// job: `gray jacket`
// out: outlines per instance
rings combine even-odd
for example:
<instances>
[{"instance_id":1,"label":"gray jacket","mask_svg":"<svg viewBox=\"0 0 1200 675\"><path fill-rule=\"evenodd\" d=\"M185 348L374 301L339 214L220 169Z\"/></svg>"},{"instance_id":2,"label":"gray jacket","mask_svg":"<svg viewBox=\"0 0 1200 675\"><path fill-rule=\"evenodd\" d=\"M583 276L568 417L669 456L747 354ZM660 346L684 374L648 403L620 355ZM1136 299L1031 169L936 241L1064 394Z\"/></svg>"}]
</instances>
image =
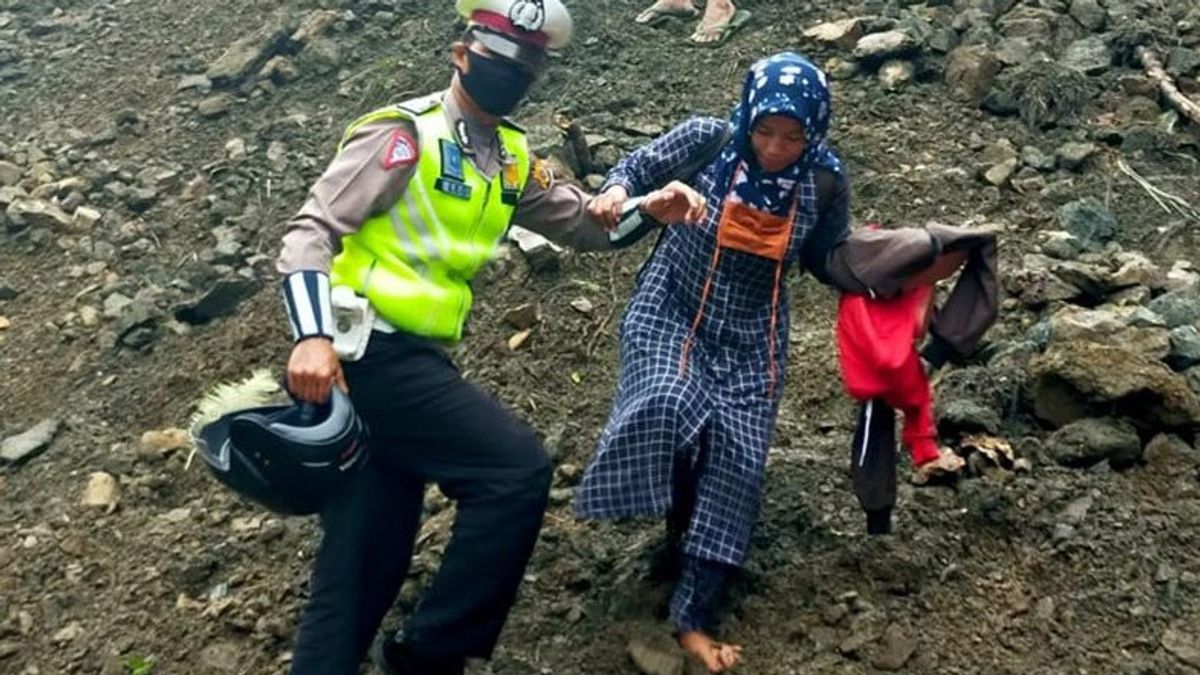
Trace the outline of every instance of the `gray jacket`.
<instances>
[{"instance_id":1,"label":"gray jacket","mask_svg":"<svg viewBox=\"0 0 1200 675\"><path fill-rule=\"evenodd\" d=\"M995 231L935 224L922 228L856 229L829 253L828 270L832 285L845 292L888 298L898 294L913 277L928 271L947 255L959 253L965 256L965 263L949 297L937 311L930 327L930 340L921 354L936 367L951 358L968 356L975 348L984 333L995 321L998 315L997 240Z\"/></svg>"}]
</instances>

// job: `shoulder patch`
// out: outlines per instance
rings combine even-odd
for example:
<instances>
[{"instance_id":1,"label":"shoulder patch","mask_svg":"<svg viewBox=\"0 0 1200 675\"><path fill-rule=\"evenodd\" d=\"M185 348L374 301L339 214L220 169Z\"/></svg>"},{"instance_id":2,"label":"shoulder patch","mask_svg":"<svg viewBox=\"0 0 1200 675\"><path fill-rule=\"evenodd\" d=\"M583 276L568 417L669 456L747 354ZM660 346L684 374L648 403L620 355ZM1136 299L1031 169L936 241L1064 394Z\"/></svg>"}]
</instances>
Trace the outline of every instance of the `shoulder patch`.
<instances>
[{"instance_id":1,"label":"shoulder patch","mask_svg":"<svg viewBox=\"0 0 1200 675\"><path fill-rule=\"evenodd\" d=\"M396 108L418 116L430 111L441 103L442 92L436 92L431 94L402 102L395 105Z\"/></svg>"},{"instance_id":2,"label":"shoulder patch","mask_svg":"<svg viewBox=\"0 0 1200 675\"><path fill-rule=\"evenodd\" d=\"M419 156L418 147L413 137L405 129L397 129L391 136L382 160L382 165L385 170L389 170L399 167L411 167L416 163Z\"/></svg>"},{"instance_id":3,"label":"shoulder patch","mask_svg":"<svg viewBox=\"0 0 1200 675\"><path fill-rule=\"evenodd\" d=\"M546 160L539 158L535 158L532 166L531 173L532 177L543 190L548 190L553 180L553 172Z\"/></svg>"}]
</instances>

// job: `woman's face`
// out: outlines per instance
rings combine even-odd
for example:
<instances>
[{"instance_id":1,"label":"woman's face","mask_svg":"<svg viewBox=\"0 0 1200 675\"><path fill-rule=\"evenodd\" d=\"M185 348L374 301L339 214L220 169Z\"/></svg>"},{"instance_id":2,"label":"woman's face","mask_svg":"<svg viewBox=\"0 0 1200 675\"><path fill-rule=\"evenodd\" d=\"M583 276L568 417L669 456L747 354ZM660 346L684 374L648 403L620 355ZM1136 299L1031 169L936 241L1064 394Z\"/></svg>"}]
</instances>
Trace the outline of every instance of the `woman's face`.
<instances>
[{"instance_id":1,"label":"woman's face","mask_svg":"<svg viewBox=\"0 0 1200 675\"><path fill-rule=\"evenodd\" d=\"M806 141L804 129L800 122L790 117L779 115L768 115L757 121L751 133L751 145L760 166L767 172L779 172L798 160L805 150Z\"/></svg>"}]
</instances>

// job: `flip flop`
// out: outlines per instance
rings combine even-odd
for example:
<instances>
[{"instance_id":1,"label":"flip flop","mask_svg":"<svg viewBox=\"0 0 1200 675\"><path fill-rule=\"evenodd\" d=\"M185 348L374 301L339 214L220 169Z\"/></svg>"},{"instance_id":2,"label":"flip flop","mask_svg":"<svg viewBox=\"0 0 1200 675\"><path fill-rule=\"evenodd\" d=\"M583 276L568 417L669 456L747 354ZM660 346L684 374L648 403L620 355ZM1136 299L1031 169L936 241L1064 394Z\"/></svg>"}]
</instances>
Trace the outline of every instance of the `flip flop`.
<instances>
[{"instance_id":1,"label":"flip flop","mask_svg":"<svg viewBox=\"0 0 1200 675\"><path fill-rule=\"evenodd\" d=\"M752 14L748 10L738 9L730 19L722 25L705 27L698 26L688 39L693 45L704 47L713 47L723 45L734 32L750 21ZM709 41L699 41L695 38L702 33L707 35L716 34L716 39Z\"/></svg>"},{"instance_id":2,"label":"flip flop","mask_svg":"<svg viewBox=\"0 0 1200 675\"><path fill-rule=\"evenodd\" d=\"M696 18L701 12L693 6L689 10L673 8L660 8L653 5L635 17L634 22L638 24L655 27L675 18L684 19Z\"/></svg>"}]
</instances>

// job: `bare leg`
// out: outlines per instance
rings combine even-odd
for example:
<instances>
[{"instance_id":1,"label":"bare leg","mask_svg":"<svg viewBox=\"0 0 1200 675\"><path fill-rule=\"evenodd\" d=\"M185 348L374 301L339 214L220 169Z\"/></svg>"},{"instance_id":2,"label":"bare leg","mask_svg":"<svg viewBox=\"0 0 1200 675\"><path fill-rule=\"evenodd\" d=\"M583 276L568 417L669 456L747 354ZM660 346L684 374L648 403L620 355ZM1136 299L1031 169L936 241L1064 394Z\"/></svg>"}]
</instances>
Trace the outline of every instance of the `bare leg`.
<instances>
[{"instance_id":1,"label":"bare leg","mask_svg":"<svg viewBox=\"0 0 1200 675\"><path fill-rule=\"evenodd\" d=\"M662 14L671 14L685 16L690 14L694 14L695 10L691 0L656 0L651 6L641 12L635 19L635 23L649 23Z\"/></svg>"}]
</instances>

